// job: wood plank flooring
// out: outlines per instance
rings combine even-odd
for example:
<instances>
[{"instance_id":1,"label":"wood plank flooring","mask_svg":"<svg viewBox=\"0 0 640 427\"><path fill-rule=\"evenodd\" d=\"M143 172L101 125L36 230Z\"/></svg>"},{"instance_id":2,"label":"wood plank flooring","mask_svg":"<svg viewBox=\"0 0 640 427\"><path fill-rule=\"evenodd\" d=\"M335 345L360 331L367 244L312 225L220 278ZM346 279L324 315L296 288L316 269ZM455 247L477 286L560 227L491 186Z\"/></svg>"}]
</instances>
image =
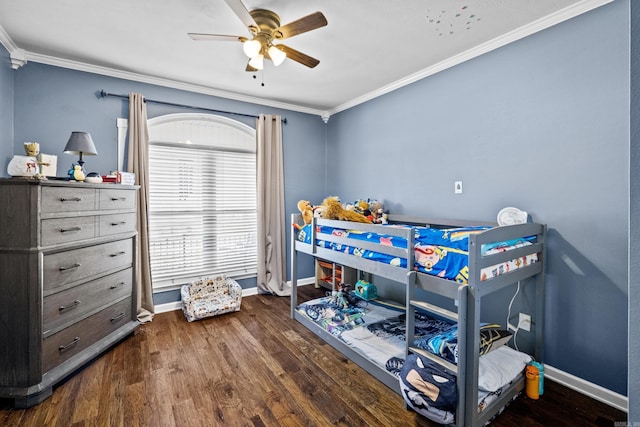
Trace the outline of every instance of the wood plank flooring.
<instances>
[{"instance_id":1,"label":"wood plank flooring","mask_svg":"<svg viewBox=\"0 0 640 427\"><path fill-rule=\"evenodd\" d=\"M428 426L437 425L404 408L403 399L289 317L289 298L257 295L243 298L241 311L191 323L186 321L181 311L158 314L152 323L141 326L138 334L130 337L101 356L54 389L53 395L41 404L26 410L12 409L10 400L0 400L0 426L73 426L163 426L192 427L204 426ZM626 421L626 414L546 380L545 394L538 402L520 396L493 422L491 426L613 426L615 421ZM301 300L316 296L319 291L309 285L299 290Z\"/></svg>"}]
</instances>

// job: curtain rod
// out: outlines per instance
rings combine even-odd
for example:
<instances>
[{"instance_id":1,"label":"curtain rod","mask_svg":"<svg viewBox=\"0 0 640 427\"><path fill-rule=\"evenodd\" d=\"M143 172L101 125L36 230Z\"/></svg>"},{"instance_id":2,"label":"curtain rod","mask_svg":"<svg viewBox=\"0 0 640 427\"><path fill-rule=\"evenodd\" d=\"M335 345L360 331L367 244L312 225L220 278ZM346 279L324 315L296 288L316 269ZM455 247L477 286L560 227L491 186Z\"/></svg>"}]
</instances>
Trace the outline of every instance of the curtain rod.
<instances>
[{"instance_id":1,"label":"curtain rod","mask_svg":"<svg viewBox=\"0 0 640 427\"><path fill-rule=\"evenodd\" d=\"M144 98L145 102L148 102L157 104L177 107L184 108L201 110L225 114L242 116L245 117L259 118L259 116L254 115L235 112L214 109L203 107L194 106L183 104L169 102L149 99ZM99 98L110 97L114 97L128 100L130 96L126 95L114 94L106 92L105 90L99 90ZM287 119L285 117L281 119L282 123L287 124Z\"/></svg>"}]
</instances>

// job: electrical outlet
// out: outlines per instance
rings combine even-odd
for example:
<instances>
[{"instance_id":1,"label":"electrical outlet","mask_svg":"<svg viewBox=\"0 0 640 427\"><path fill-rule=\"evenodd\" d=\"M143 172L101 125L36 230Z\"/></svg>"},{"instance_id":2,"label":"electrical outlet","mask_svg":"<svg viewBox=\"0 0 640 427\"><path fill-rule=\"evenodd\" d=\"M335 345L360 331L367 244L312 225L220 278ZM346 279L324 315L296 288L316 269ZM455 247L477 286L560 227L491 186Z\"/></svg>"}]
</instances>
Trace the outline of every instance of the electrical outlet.
<instances>
[{"instance_id":1,"label":"electrical outlet","mask_svg":"<svg viewBox=\"0 0 640 427\"><path fill-rule=\"evenodd\" d=\"M518 329L521 329L526 331L530 331L531 329L531 316L528 315L523 313L519 313L519 318Z\"/></svg>"},{"instance_id":2,"label":"electrical outlet","mask_svg":"<svg viewBox=\"0 0 640 427\"><path fill-rule=\"evenodd\" d=\"M462 181L455 181L454 186L454 194L462 194Z\"/></svg>"}]
</instances>

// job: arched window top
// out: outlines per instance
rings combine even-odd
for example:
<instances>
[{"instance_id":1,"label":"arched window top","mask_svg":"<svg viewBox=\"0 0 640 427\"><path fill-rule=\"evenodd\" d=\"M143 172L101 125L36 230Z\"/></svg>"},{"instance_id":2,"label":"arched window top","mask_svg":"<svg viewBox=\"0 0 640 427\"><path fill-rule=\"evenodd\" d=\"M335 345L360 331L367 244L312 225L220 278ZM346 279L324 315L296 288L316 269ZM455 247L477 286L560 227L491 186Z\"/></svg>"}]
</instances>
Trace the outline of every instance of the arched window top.
<instances>
[{"instance_id":1,"label":"arched window top","mask_svg":"<svg viewBox=\"0 0 640 427\"><path fill-rule=\"evenodd\" d=\"M149 139L150 143L190 144L232 151L256 152L255 140L255 129L243 123L222 116L200 113L177 113L156 117L148 120Z\"/></svg>"}]
</instances>

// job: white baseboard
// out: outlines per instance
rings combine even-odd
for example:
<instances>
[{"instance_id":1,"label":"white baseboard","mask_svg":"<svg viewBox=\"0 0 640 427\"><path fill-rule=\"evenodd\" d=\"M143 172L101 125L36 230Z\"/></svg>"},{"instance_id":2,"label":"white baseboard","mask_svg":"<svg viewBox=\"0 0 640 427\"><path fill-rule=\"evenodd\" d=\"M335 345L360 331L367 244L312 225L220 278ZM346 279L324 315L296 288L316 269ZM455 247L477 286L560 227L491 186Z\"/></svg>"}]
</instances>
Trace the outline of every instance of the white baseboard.
<instances>
[{"instance_id":1,"label":"white baseboard","mask_svg":"<svg viewBox=\"0 0 640 427\"><path fill-rule=\"evenodd\" d=\"M544 376L551 380L608 405L625 412L628 412L628 397L622 395L590 382L545 364L544 367Z\"/></svg>"},{"instance_id":2,"label":"white baseboard","mask_svg":"<svg viewBox=\"0 0 640 427\"><path fill-rule=\"evenodd\" d=\"M154 305L154 314L158 314L177 310L181 310L181 301L176 301L174 302L166 303L164 304Z\"/></svg>"},{"instance_id":3,"label":"white baseboard","mask_svg":"<svg viewBox=\"0 0 640 427\"><path fill-rule=\"evenodd\" d=\"M628 412L628 398L622 395L553 367L554 366L544 364L544 374L546 378L606 404L622 411ZM181 310L181 301L157 305L154 308L156 313L162 313L177 310ZM316 280L312 277L298 280L298 286L302 286L314 284ZM258 287L243 289L243 296L258 295Z\"/></svg>"}]
</instances>

